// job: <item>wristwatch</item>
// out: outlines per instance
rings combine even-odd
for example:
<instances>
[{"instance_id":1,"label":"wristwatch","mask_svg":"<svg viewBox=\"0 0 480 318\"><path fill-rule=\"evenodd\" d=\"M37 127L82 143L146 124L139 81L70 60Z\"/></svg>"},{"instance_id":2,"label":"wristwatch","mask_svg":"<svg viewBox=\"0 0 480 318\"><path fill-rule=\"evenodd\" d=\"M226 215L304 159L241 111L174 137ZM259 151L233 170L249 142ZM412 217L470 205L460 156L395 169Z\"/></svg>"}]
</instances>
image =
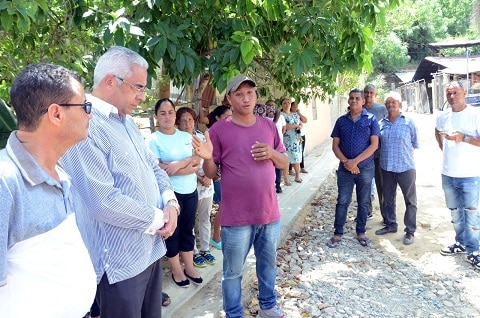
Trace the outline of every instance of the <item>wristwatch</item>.
<instances>
[{"instance_id":1,"label":"wristwatch","mask_svg":"<svg viewBox=\"0 0 480 318\"><path fill-rule=\"evenodd\" d=\"M171 206L175 208L177 212L177 216L180 215L180 206L177 200L173 199L172 199L168 201L166 205L169 206Z\"/></svg>"},{"instance_id":2,"label":"wristwatch","mask_svg":"<svg viewBox=\"0 0 480 318\"><path fill-rule=\"evenodd\" d=\"M468 135L464 135L463 140L463 142L468 143L469 143L470 139L470 136Z\"/></svg>"}]
</instances>

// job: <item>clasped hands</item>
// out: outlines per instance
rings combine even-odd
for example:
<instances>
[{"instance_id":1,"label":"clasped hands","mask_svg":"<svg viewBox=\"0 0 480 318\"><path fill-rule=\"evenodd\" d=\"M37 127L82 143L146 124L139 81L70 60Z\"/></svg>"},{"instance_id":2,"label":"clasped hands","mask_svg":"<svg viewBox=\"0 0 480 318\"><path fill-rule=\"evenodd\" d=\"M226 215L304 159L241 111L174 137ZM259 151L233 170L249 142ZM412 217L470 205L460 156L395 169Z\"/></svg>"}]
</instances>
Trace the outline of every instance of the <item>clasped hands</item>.
<instances>
[{"instance_id":1,"label":"clasped hands","mask_svg":"<svg viewBox=\"0 0 480 318\"><path fill-rule=\"evenodd\" d=\"M353 174L358 174L360 173L360 169L355 161L351 159L348 159L347 161L343 163L345 169L352 173Z\"/></svg>"}]
</instances>

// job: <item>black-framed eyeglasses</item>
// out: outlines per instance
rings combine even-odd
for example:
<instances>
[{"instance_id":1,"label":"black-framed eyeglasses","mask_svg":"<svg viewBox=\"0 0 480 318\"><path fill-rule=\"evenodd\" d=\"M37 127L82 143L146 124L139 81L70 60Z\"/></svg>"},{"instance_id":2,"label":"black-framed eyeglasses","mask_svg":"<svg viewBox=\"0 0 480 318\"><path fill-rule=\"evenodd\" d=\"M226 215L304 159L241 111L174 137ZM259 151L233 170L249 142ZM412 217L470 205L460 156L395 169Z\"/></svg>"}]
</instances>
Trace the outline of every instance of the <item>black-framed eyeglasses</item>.
<instances>
[{"instance_id":1,"label":"black-framed eyeglasses","mask_svg":"<svg viewBox=\"0 0 480 318\"><path fill-rule=\"evenodd\" d=\"M84 110L87 114L90 114L91 112L92 107L92 103L87 101L82 104L78 103L69 103L57 104L60 106L82 106Z\"/></svg>"},{"instance_id":2,"label":"black-framed eyeglasses","mask_svg":"<svg viewBox=\"0 0 480 318\"><path fill-rule=\"evenodd\" d=\"M148 87L138 84L134 84L116 75L112 75L117 78L121 81L129 85L136 90L136 94L139 95L143 93L145 93L145 91L147 88Z\"/></svg>"},{"instance_id":3,"label":"black-framed eyeglasses","mask_svg":"<svg viewBox=\"0 0 480 318\"><path fill-rule=\"evenodd\" d=\"M82 107L87 114L90 114L91 112L92 107L92 103L87 101L82 104L78 103L67 103L57 104L57 105L66 107L71 106L82 106ZM48 112L48 108L41 112L42 115L47 113Z\"/></svg>"}]
</instances>

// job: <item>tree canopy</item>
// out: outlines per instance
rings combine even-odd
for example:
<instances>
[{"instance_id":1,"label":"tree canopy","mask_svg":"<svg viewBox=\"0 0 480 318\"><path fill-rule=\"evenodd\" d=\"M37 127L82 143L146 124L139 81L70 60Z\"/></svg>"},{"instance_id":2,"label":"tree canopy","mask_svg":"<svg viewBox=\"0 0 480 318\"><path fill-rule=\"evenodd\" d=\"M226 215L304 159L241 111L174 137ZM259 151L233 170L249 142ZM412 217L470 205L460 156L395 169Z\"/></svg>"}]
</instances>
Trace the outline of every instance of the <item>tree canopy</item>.
<instances>
[{"instance_id":1,"label":"tree canopy","mask_svg":"<svg viewBox=\"0 0 480 318\"><path fill-rule=\"evenodd\" d=\"M26 64L41 61L61 64L78 71L90 83L96 58L112 45L122 45L137 51L148 60L151 66L148 80L157 79L158 68L164 68L164 72L177 86L188 85L194 82L198 76L209 72L213 77L213 85L223 92L228 80L239 72L246 72L269 84L261 87L262 95L268 96L268 86L276 86L291 96L329 95L335 92L337 74L347 70L371 70L372 42L375 28L384 21L386 9L398 5L398 0L196 0L148 0L144 1L56 0L13 0L0 2L0 20L3 28L0 32L4 40L0 44L0 97L7 97L6 91L17 72Z\"/></svg>"}]
</instances>

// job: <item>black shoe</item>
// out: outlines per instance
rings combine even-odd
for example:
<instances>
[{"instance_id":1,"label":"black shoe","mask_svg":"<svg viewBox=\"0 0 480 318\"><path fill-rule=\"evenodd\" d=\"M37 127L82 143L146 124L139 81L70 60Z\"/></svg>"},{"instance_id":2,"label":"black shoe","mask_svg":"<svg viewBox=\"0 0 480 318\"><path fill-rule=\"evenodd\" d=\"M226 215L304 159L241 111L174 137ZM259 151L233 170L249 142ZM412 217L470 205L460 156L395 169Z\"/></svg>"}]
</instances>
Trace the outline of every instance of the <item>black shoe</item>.
<instances>
[{"instance_id":1,"label":"black shoe","mask_svg":"<svg viewBox=\"0 0 480 318\"><path fill-rule=\"evenodd\" d=\"M395 228L390 228L387 226L384 227L376 231L375 232L376 235L383 235L389 233L396 233L397 231L397 229Z\"/></svg>"},{"instance_id":2,"label":"black shoe","mask_svg":"<svg viewBox=\"0 0 480 318\"><path fill-rule=\"evenodd\" d=\"M454 244L446 247L442 249L441 248L440 254L446 256L460 254L465 254L466 252L466 247L457 242Z\"/></svg>"},{"instance_id":3,"label":"black shoe","mask_svg":"<svg viewBox=\"0 0 480 318\"><path fill-rule=\"evenodd\" d=\"M192 277L186 273L185 269L184 272L184 273L188 279L192 280L194 284L199 285L203 283L203 279L200 277L196 278Z\"/></svg>"},{"instance_id":4,"label":"black shoe","mask_svg":"<svg viewBox=\"0 0 480 318\"><path fill-rule=\"evenodd\" d=\"M189 281L187 277L187 279L179 282L175 281L174 275L172 273L172 279L175 283L176 285L180 287L185 288L189 287L190 283L190 281ZM188 275L186 276L188 277Z\"/></svg>"},{"instance_id":5,"label":"black shoe","mask_svg":"<svg viewBox=\"0 0 480 318\"><path fill-rule=\"evenodd\" d=\"M283 191L281 187L280 186L276 188L276 193L282 193Z\"/></svg>"}]
</instances>

